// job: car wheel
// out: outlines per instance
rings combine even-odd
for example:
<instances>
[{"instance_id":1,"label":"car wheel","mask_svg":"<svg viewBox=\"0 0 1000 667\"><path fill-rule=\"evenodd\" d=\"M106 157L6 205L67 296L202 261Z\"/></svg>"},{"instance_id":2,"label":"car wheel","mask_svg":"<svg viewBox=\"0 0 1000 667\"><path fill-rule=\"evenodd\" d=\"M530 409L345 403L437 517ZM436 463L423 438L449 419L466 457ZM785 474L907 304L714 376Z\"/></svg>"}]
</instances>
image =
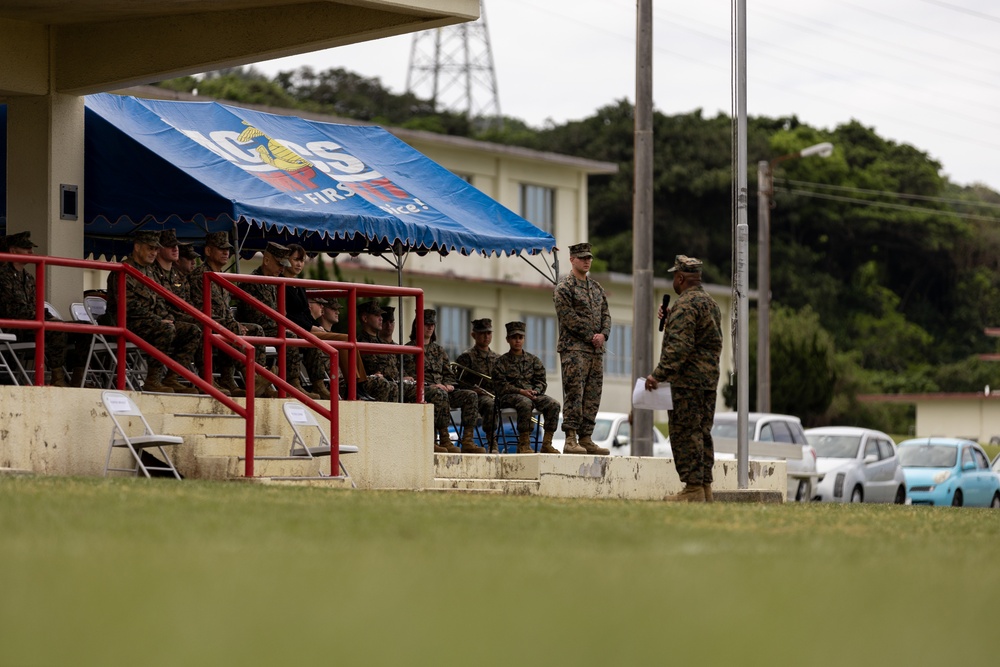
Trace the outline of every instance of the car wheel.
<instances>
[{"instance_id":1,"label":"car wheel","mask_svg":"<svg viewBox=\"0 0 1000 667\"><path fill-rule=\"evenodd\" d=\"M994 493L994 495L990 505L991 508L1000 508L1000 492Z\"/></svg>"},{"instance_id":2,"label":"car wheel","mask_svg":"<svg viewBox=\"0 0 1000 667\"><path fill-rule=\"evenodd\" d=\"M863 502L863 491L860 485L855 486L852 492L850 500L851 503L859 503Z\"/></svg>"},{"instance_id":3,"label":"car wheel","mask_svg":"<svg viewBox=\"0 0 1000 667\"><path fill-rule=\"evenodd\" d=\"M905 504L906 500L906 496L905 487L901 485L897 490L894 500L894 504Z\"/></svg>"},{"instance_id":4,"label":"car wheel","mask_svg":"<svg viewBox=\"0 0 1000 667\"><path fill-rule=\"evenodd\" d=\"M963 505L963 495L961 490L957 489L953 497L951 505L958 507Z\"/></svg>"},{"instance_id":5,"label":"car wheel","mask_svg":"<svg viewBox=\"0 0 1000 667\"><path fill-rule=\"evenodd\" d=\"M800 480L799 484L797 489L795 498L796 502L804 502L809 500L809 484L807 480Z\"/></svg>"}]
</instances>

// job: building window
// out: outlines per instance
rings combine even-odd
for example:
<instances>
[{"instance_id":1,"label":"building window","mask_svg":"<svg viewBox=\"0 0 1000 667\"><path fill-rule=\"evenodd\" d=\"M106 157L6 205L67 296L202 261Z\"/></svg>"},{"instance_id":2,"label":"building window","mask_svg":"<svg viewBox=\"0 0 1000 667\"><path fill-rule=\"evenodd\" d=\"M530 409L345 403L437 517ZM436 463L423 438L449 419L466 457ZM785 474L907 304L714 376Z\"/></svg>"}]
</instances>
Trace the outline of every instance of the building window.
<instances>
[{"instance_id":1,"label":"building window","mask_svg":"<svg viewBox=\"0 0 1000 667\"><path fill-rule=\"evenodd\" d=\"M526 340L524 349L540 358L547 372L553 375L557 370L557 322L555 316L523 315L526 326Z\"/></svg>"},{"instance_id":2,"label":"building window","mask_svg":"<svg viewBox=\"0 0 1000 667\"><path fill-rule=\"evenodd\" d=\"M450 360L454 361L460 354L470 347L472 343L470 335L471 328L470 321L471 316L470 309L466 308L450 306L437 306L438 315L436 329L437 341L445 350Z\"/></svg>"},{"instance_id":3,"label":"building window","mask_svg":"<svg viewBox=\"0 0 1000 667\"><path fill-rule=\"evenodd\" d=\"M604 358L604 369L606 375L631 377L632 371L632 325L613 325L612 330L606 345L607 349Z\"/></svg>"},{"instance_id":4,"label":"building window","mask_svg":"<svg viewBox=\"0 0 1000 667\"><path fill-rule=\"evenodd\" d=\"M555 191L551 188L527 184L520 184L520 215L530 222L547 233L554 235L554 207Z\"/></svg>"},{"instance_id":5,"label":"building window","mask_svg":"<svg viewBox=\"0 0 1000 667\"><path fill-rule=\"evenodd\" d=\"M462 180L471 185L473 181L473 178L471 174L467 174L457 173L453 172L453 174Z\"/></svg>"}]
</instances>

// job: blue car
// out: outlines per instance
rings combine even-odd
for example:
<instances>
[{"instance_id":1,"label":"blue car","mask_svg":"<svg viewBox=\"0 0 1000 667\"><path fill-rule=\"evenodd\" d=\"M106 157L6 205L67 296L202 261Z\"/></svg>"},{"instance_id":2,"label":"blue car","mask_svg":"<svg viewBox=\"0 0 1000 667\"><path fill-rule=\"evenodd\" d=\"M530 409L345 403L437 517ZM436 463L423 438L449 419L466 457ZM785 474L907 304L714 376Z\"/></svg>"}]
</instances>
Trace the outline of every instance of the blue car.
<instances>
[{"instance_id":1,"label":"blue car","mask_svg":"<svg viewBox=\"0 0 1000 667\"><path fill-rule=\"evenodd\" d=\"M1000 509L1000 476L991 470L989 460L978 444L968 440L953 438L932 437L907 440L899 444L897 450L904 474L908 493L913 504L991 507Z\"/></svg>"}]
</instances>

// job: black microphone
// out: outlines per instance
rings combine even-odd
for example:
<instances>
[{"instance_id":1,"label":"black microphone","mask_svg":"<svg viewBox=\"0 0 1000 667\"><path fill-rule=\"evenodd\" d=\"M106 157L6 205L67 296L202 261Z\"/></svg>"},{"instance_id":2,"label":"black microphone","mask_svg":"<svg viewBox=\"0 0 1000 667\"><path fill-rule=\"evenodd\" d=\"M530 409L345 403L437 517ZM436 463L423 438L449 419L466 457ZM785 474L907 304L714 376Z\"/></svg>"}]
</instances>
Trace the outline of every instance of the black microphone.
<instances>
[{"instance_id":1,"label":"black microphone","mask_svg":"<svg viewBox=\"0 0 1000 667\"><path fill-rule=\"evenodd\" d=\"M664 294L662 301L662 308L663 314L659 321L659 325L658 329L661 333L663 331L667 314L667 310L669 305L670 299L670 294Z\"/></svg>"}]
</instances>

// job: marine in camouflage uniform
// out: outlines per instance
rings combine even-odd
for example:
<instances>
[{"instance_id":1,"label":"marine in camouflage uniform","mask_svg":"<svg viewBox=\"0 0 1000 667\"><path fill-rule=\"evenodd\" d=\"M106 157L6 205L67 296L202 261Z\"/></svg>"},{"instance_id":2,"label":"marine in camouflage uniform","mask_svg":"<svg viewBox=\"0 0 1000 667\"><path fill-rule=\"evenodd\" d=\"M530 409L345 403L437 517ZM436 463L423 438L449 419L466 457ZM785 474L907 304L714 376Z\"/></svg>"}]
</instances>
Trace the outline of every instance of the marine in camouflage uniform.
<instances>
[{"instance_id":1,"label":"marine in camouflage uniform","mask_svg":"<svg viewBox=\"0 0 1000 667\"><path fill-rule=\"evenodd\" d=\"M131 275L127 275L125 285L126 309L126 327L155 347L175 359L181 366L188 367L193 363L195 354L202 340L201 328L191 323L175 320L174 314L164 299L152 289ZM134 236L133 254L122 262L135 268L144 275L152 279L150 273L159 245L159 235L155 232L137 232ZM148 374L143 386L144 390L170 393L180 391L198 391L178 384L174 375L164 378L164 365L150 355L148 362ZM117 312L118 286L119 272L110 272L107 283L108 293L108 315L113 319Z\"/></svg>"},{"instance_id":2,"label":"marine in camouflage uniform","mask_svg":"<svg viewBox=\"0 0 1000 667\"><path fill-rule=\"evenodd\" d=\"M476 446L473 440L479 417L477 395L471 390L455 388L456 380L447 354L443 347L436 342L436 312L431 310L424 310L424 342L415 341L416 327L413 327L408 346L424 346L424 392L426 400L434 404L434 425L439 437L439 445L447 449L450 439L448 428L450 421L450 410L455 409L460 410L462 431L462 453L485 453L485 449ZM404 359L404 372L411 376L416 376L416 357L408 354Z\"/></svg>"},{"instance_id":3,"label":"marine in camouflage uniform","mask_svg":"<svg viewBox=\"0 0 1000 667\"><path fill-rule=\"evenodd\" d=\"M524 322L515 321L506 323L507 341L511 348L507 353L500 355L494 366L493 380L499 408L513 408L517 411L518 453L532 453L530 441L533 411L538 410L543 416L544 435L542 453L559 453L551 445L552 436L557 426L561 406L559 402L544 394L547 387L546 371L539 357L523 351L525 327Z\"/></svg>"},{"instance_id":4,"label":"marine in camouflage uniform","mask_svg":"<svg viewBox=\"0 0 1000 667\"><path fill-rule=\"evenodd\" d=\"M458 373L462 373L462 369L468 369L480 375L471 377L468 386L478 397L478 409L491 451L496 449L496 426L495 397L492 379L494 366L499 355L489 347L492 340L492 320L487 318L472 321L472 336L477 343L458 356L455 363L459 366Z\"/></svg>"},{"instance_id":5,"label":"marine in camouflage uniform","mask_svg":"<svg viewBox=\"0 0 1000 667\"><path fill-rule=\"evenodd\" d=\"M161 247L156 260L150 267L150 274L158 283L171 291L186 302L191 303L189 285L187 279L176 266L176 259L179 254L179 245L176 235L176 231L172 229L160 231L159 239ZM186 314L183 314L184 321L195 321Z\"/></svg>"},{"instance_id":6,"label":"marine in camouflage uniform","mask_svg":"<svg viewBox=\"0 0 1000 667\"><path fill-rule=\"evenodd\" d=\"M721 309L701 285L702 261L679 254L675 257L673 287L680 297L667 315L658 366L646 380L646 389L655 389L659 382L670 382L674 408L669 413L669 427L671 446L678 475L685 484L683 491L666 499L678 501L711 501L711 484L713 480L714 446L711 434L714 418L720 372L720 361L722 345Z\"/></svg>"},{"instance_id":7,"label":"marine in camouflage uniform","mask_svg":"<svg viewBox=\"0 0 1000 667\"><path fill-rule=\"evenodd\" d=\"M611 320L606 295L601 285L587 276L593 256L589 242L569 246L572 271L561 279L552 294L559 327L557 350L560 354L563 388L563 429L566 433L565 453L585 453L608 456L609 451L594 444L591 436L594 430L602 396L605 345L611 331Z\"/></svg>"},{"instance_id":8,"label":"marine in camouflage uniform","mask_svg":"<svg viewBox=\"0 0 1000 667\"><path fill-rule=\"evenodd\" d=\"M204 274L219 271L224 268L228 252L234 249L225 231L206 234L205 242L205 261L193 269L187 277L188 291L192 305L204 313ZM263 336L264 332L260 325L252 323L242 323L237 321L231 310L230 293L212 281L210 288L211 304L211 318L233 333L239 336ZM216 352L216 363L220 374L219 388L232 395L244 395L245 392L236 385L234 374L237 361L224 352ZM257 364L266 365L264 346L255 346L255 360ZM267 384L262 381L258 383L263 385L256 395L264 395ZM217 255L213 249L227 251Z\"/></svg>"},{"instance_id":9,"label":"marine in camouflage uniform","mask_svg":"<svg viewBox=\"0 0 1000 667\"><path fill-rule=\"evenodd\" d=\"M251 275L278 277L282 275L283 268L290 265L288 258L290 252L287 247L270 241L263 253L262 265L253 271ZM242 300L238 301L236 319L245 324L255 324L261 327L264 336L277 338L278 328L277 322ZM239 286L251 296L277 312L277 285L261 283L243 283ZM286 358L286 379L291 385L293 379L298 382L301 366L301 353L299 347L287 346L285 350ZM294 339L294 335L286 331L286 336Z\"/></svg>"},{"instance_id":10,"label":"marine in camouflage uniform","mask_svg":"<svg viewBox=\"0 0 1000 667\"><path fill-rule=\"evenodd\" d=\"M368 378L361 385L365 392L376 401L387 402L397 402L399 394L399 371L398 356L365 352L360 355ZM361 324L357 333L357 341L365 343L385 344L379 337L382 310L374 300L357 304L357 314ZM409 402L416 402L416 386L414 381L403 381L404 401Z\"/></svg>"},{"instance_id":11,"label":"marine in camouflage uniform","mask_svg":"<svg viewBox=\"0 0 1000 667\"><path fill-rule=\"evenodd\" d=\"M36 320L36 288L35 277L24 268L18 268L12 263L0 263L0 319ZM46 360L50 370L52 386L68 387L64 369L67 362L69 336L64 331L45 331ZM71 361L74 371L71 385L80 386L83 380L83 354L89 347L90 339L89 335L75 335ZM33 254L33 248L38 247L30 239L30 232L26 231L5 237L1 250L15 254ZM17 337L18 342L35 342L35 330L10 328L9 332ZM53 321L52 317L45 313L46 320Z\"/></svg>"}]
</instances>

